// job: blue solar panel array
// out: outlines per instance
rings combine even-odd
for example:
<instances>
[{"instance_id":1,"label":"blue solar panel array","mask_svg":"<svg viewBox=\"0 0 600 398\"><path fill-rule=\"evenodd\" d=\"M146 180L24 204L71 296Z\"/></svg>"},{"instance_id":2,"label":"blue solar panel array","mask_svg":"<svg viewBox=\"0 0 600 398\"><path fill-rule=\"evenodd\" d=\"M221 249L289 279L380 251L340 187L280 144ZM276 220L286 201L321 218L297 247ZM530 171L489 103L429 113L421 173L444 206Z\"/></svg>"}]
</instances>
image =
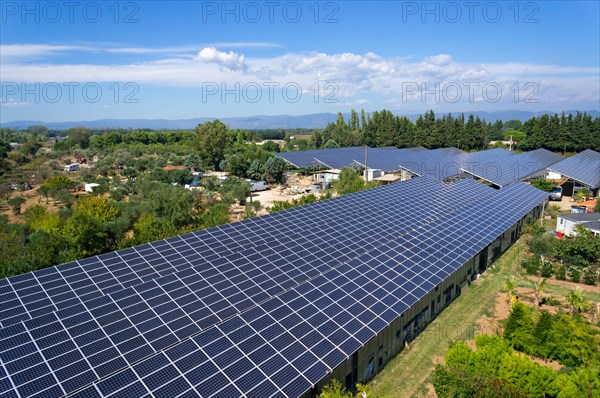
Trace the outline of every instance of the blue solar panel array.
<instances>
[{"instance_id":1,"label":"blue solar panel array","mask_svg":"<svg viewBox=\"0 0 600 398\"><path fill-rule=\"evenodd\" d=\"M567 158L549 167L549 169L562 175L594 189L600 187L600 153L590 149L587 149L573 156Z\"/></svg>"},{"instance_id":2,"label":"blue solar panel array","mask_svg":"<svg viewBox=\"0 0 600 398\"><path fill-rule=\"evenodd\" d=\"M8 376L0 378L1 385L28 397L39 391L45 394L67 393L110 374L223 321L368 251L393 237L429 222L452 210L490 194L492 190L468 180L448 186L434 181L414 180L264 217L162 241L0 281L0 293L10 306L2 314L3 327L0 331L0 358ZM228 248L235 245L238 238L245 249L235 252Z\"/></svg>"},{"instance_id":3,"label":"blue solar panel array","mask_svg":"<svg viewBox=\"0 0 600 398\"><path fill-rule=\"evenodd\" d=\"M469 153L465 153L454 148L441 148L422 153L414 154L405 158L400 162L401 168L421 177L425 177L443 180L460 175L467 168L492 162L496 162L503 158L513 156L512 152L502 149L493 149L484 151Z\"/></svg>"},{"instance_id":4,"label":"blue solar panel array","mask_svg":"<svg viewBox=\"0 0 600 398\"><path fill-rule=\"evenodd\" d=\"M471 153L466 153L456 148L441 148L432 150L420 147L403 149L389 148L369 148L367 164L369 168L391 171L406 170L415 175L442 180L458 176L464 173L483 179L499 187L505 186L519 180L534 176L564 159L562 156L544 149L540 149L516 155L506 149L498 148ZM352 166L364 166L365 147L354 147L323 150L282 153L278 154L296 167L313 167L318 164L333 168L340 168Z\"/></svg>"},{"instance_id":5,"label":"blue solar panel array","mask_svg":"<svg viewBox=\"0 0 600 398\"><path fill-rule=\"evenodd\" d=\"M92 299L168 275L191 266L205 266L223 258L235 262L242 250L252 248L257 251L270 253L281 247L284 254L294 250L297 256L323 252L323 236L344 240L355 239L353 232L359 222L364 233L370 235L369 240L390 238L380 233L393 234L397 227L385 222L385 217L422 212L431 209L423 219L403 220L408 228L418 221L425 221L450 207L460 205L463 199L451 198L436 206L435 201L448 192L463 190L462 185L444 186L435 181L415 181L402 186L383 187L374 194L363 194L360 199L349 195L321 205L292 210L184 235L62 265L0 281L0 297L6 305L0 311L0 325L5 326L79 304L83 301ZM327 254L321 254L323 259L332 258L342 262L346 254L340 249L327 247ZM476 184L469 184L460 197L471 194L475 197L489 188ZM433 189L438 186L439 194L420 197L422 192ZM342 214L352 214L353 219L339 220ZM315 221L324 224L316 230ZM344 206L345 201L352 201L352 205Z\"/></svg>"},{"instance_id":6,"label":"blue solar panel array","mask_svg":"<svg viewBox=\"0 0 600 398\"><path fill-rule=\"evenodd\" d=\"M434 221L429 227L404 235L338 267L332 269L288 291L133 366L96 382L72 397L90 397L136 395L172 396L237 397L295 397L304 393L459 267L484 248L546 197L545 193L517 182L481 204L467 206L452 214Z\"/></svg>"},{"instance_id":7,"label":"blue solar panel array","mask_svg":"<svg viewBox=\"0 0 600 398\"><path fill-rule=\"evenodd\" d=\"M500 152L499 156L477 159L473 157L467 158L467 163L463 170L467 173L490 182L499 187L503 187L516 181L524 179L535 175L562 160L565 157L545 149L538 149L532 151L510 156Z\"/></svg>"},{"instance_id":8,"label":"blue solar panel array","mask_svg":"<svg viewBox=\"0 0 600 398\"><path fill-rule=\"evenodd\" d=\"M323 166L334 168L352 167L356 160L364 160L365 154L365 147L350 147L348 148L341 148L317 150L312 150L293 152L281 152L276 155L285 160L296 168L309 168Z\"/></svg>"},{"instance_id":9,"label":"blue solar panel array","mask_svg":"<svg viewBox=\"0 0 600 398\"><path fill-rule=\"evenodd\" d=\"M285 160L294 167L299 168L309 168L323 166L335 169L341 169L345 167L365 167L365 155L367 155L367 166L370 168L381 169L387 171L399 170L399 163L407 156L418 153L428 152L428 150L422 147L408 148L370 148L365 152L365 147L351 147L349 148L341 148L292 152L282 152L276 155Z\"/></svg>"}]
</instances>

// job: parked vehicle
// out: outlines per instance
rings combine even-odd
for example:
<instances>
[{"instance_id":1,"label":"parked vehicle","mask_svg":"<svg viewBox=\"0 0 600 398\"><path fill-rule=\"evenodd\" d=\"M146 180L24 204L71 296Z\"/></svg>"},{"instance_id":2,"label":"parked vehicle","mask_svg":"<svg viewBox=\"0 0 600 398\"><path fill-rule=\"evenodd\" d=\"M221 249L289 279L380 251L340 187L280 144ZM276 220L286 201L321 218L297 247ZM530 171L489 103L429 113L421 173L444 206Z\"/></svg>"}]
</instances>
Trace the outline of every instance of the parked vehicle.
<instances>
[{"instance_id":1,"label":"parked vehicle","mask_svg":"<svg viewBox=\"0 0 600 398\"><path fill-rule=\"evenodd\" d=\"M73 164L65 165L64 167L64 171L67 172L76 171L80 170L80 163L71 163Z\"/></svg>"},{"instance_id":2,"label":"parked vehicle","mask_svg":"<svg viewBox=\"0 0 600 398\"><path fill-rule=\"evenodd\" d=\"M32 188L31 184L27 181L23 181L25 182L14 182L10 185L13 190L17 190L21 189L26 190L31 190Z\"/></svg>"},{"instance_id":3,"label":"parked vehicle","mask_svg":"<svg viewBox=\"0 0 600 398\"><path fill-rule=\"evenodd\" d=\"M559 201L563 200L562 199L562 187L558 187L558 186L553 188L550 194L550 200Z\"/></svg>"},{"instance_id":4,"label":"parked vehicle","mask_svg":"<svg viewBox=\"0 0 600 398\"><path fill-rule=\"evenodd\" d=\"M266 182L264 181L248 180L249 183L250 181L251 187L251 192L260 191L266 190L268 187Z\"/></svg>"}]
</instances>

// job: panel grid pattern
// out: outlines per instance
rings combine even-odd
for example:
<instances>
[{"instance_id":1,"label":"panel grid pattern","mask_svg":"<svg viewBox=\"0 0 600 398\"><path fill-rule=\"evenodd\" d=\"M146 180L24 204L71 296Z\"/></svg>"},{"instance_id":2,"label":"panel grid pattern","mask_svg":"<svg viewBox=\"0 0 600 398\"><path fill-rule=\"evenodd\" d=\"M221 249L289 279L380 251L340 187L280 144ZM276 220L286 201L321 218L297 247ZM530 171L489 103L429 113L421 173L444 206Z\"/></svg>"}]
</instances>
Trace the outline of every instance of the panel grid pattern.
<instances>
[{"instance_id":1,"label":"panel grid pattern","mask_svg":"<svg viewBox=\"0 0 600 398\"><path fill-rule=\"evenodd\" d=\"M542 148L532 151L523 153L516 155L499 157L492 161L478 162L471 162L465 167L461 169L467 173L490 182L495 185L502 187L517 181L536 174L561 161L565 157Z\"/></svg>"},{"instance_id":2,"label":"panel grid pattern","mask_svg":"<svg viewBox=\"0 0 600 398\"><path fill-rule=\"evenodd\" d=\"M102 377L137 361L231 316L328 269L320 263L321 269L310 266L319 257L297 258L303 266L260 275L261 260L270 266L279 261L282 266L293 255L283 252L282 256L275 252L264 258L259 251L249 249L236 255L233 261L223 258L211 267L200 269L190 267L180 272L118 291L107 296L96 297L46 315L1 330L2 344L0 350L3 366L10 367L9 373L19 375L15 380L29 380L24 384L17 384L17 389L27 397L33 383L38 391L44 386L48 377L53 376L68 392L86 384L89 378ZM442 184L434 182L423 183L426 188L440 195L431 202L420 201L423 206L396 221L407 225L426 209L434 219L439 213L428 207L443 197L457 197L441 190ZM81 363L77 378L67 371L57 375L61 361L76 355L76 351L85 351L85 356L94 363ZM348 241L348 247L336 242L340 252L346 255L369 243L355 238L356 232ZM457 191L489 193L490 189L475 183L462 182L453 185ZM393 225L386 230L380 227L379 235L368 234L371 246L393 235ZM225 274L236 269L235 260L246 269L246 279L226 279ZM31 362L40 362L33 373L29 362L16 362L16 358L25 356ZM315 238L317 245L327 245L330 237L326 235L320 239ZM365 203L373 206L372 193L364 192ZM35 343L42 338L50 342L39 349ZM386 223L383 218L374 217L371 224ZM298 273L299 279L291 281L287 279L294 272ZM281 278L290 284L285 287L275 279ZM288 213L301 216L302 212L296 210ZM330 230L340 232L339 226L335 225ZM388 209L394 201L387 200ZM346 203L338 199L337 203ZM363 220L350 218L359 222Z\"/></svg>"},{"instance_id":3,"label":"panel grid pattern","mask_svg":"<svg viewBox=\"0 0 600 398\"><path fill-rule=\"evenodd\" d=\"M222 396L300 396L444 279L490 243L547 197L547 194L521 183L517 183L499 192L483 204L465 208L433 223L432 227L415 234L406 235L290 290L166 350L136 365L132 369L169 369L172 375L182 374L178 379L171 381L178 389L171 392L171 396L193 392L205 397ZM127 369L98 382L72 396L118 396L123 390L108 390L105 385L114 385L122 389L137 386L141 395L148 394L159 396L164 384L147 385L142 375Z\"/></svg>"},{"instance_id":4,"label":"panel grid pattern","mask_svg":"<svg viewBox=\"0 0 600 398\"><path fill-rule=\"evenodd\" d=\"M600 153L591 149L587 149L573 156L567 158L549 167L549 169L569 178L577 181L588 186L593 189L600 187Z\"/></svg>"},{"instance_id":5,"label":"panel grid pattern","mask_svg":"<svg viewBox=\"0 0 600 398\"><path fill-rule=\"evenodd\" d=\"M465 203L465 197L475 198L486 189L478 184L446 186L430 180L405 181L402 186L392 184L376 192L321 202L319 206L310 206L262 217L123 250L1 280L0 299L6 304L0 312L0 325L5 326L62 309L170 274L191 266L205 268L210 264L219 264L219 259L224 258L234 261L246 247L271 253L277 250L293 257L311 256L327 248L323 256L344 258L346 248L333 246L338 240L358 248L355 238L358 224L363 235L374 241L389 238L397 230L397 224L385 222L386 219L400 217L403 225L410 227L427 220L414 215L426 213L430 218ZM435 191L435 196L419 193Z\"/></svg>"}]
</instances>

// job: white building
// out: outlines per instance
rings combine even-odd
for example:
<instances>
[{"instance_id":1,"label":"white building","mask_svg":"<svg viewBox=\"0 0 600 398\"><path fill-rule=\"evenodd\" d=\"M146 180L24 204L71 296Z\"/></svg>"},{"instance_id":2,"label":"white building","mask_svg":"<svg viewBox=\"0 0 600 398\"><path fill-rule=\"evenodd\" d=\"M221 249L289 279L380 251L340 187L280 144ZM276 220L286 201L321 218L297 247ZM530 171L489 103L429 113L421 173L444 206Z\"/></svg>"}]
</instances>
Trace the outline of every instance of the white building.
<instances>
[{"instance_id":1,"label":"white building","mask_svg":"<svg viewBox=\"0 0 600 398\"><path fill-rule=\"evenodd\" d=\"M86 192L92 193L94 188L100 185L101 184L95 183L86 183L84 186L85 193Z\"/></svg>"},{"instance_id":2,"label":"white building","mask_svg":"<svg viewBox=\"0 0 600 398\"><path fill-rule=\"evenodd\" d=\"M597 212L593 213L582 213L560 214L557 218L556 232L562 232L566 236L571 236L575 235L575 226L580 225L589 230L595 235L600 235L600 213Z\"/></svg>"},{"instance_id":3,"label":"white building","mask_svg":"<svg viewBox=\"0 0 600 398\"><path fill-rule=\"evenodd\" d=\"M374 179L382 176L386 174L385 173L383 170L379 169L374 169L370 168L366 170L366 177L367 181L373 181Z\"/></svg>"},{"instance_id":4,"label":"white building","mask_svg":"<svg viewBox=\"0 0 600 398\"><path fill-rule=\"evenodd\" d=\"M319 182L323 182L330 183L339 179L339 175L342 171L338 169L329 169L331 170L327 170L319 171L313 174L313 180Z\"/></svg>"}]
</instances>

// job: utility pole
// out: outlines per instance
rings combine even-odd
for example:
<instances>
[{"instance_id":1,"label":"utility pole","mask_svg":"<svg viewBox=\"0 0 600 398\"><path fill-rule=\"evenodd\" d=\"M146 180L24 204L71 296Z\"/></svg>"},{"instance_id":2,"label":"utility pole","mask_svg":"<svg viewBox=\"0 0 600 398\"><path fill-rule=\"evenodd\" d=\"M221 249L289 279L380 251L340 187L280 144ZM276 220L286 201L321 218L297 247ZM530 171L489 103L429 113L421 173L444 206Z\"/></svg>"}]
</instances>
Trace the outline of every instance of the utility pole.
<instances>
[{"instance_id":1,"label":"utility pole","mask_svg":"<svg viewBox=\"0 0 600 398\"><path fill-rule=\"evenodd\" d=\"M369 146L365 145L365 172L364 179L365 177L365 182L368 182L368 147Z\"/></svg>"},{"instance_id":2,"label":"utility pole","mask_svg":"<svg viewBox=\"0 0 600 398\"><path fill-rule=\"evenodd\" d=\"M543 221L544 217L545 207L546 201L543 202L541 217L540 218L540 225L543 226Z\"/></svg>"}]
</instances>

